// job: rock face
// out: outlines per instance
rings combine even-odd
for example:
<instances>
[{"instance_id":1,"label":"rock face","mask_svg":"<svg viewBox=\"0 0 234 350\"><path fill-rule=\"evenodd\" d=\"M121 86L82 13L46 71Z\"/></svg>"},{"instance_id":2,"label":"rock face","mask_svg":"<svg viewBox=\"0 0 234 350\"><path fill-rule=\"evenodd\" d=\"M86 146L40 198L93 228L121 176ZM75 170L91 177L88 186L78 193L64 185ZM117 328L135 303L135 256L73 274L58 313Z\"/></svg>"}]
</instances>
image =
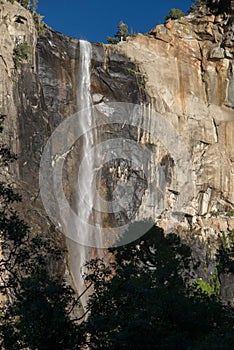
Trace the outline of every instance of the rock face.
<instances>
[{"instance_id":1,"label":"rock face","mask_svg":"<svg viewBox=\"0 0 234 350\"><path fill-rule=\"evenodd\" d=\"M233 52L228 39L232 28L228 24L229 19L221 15L217 18L211 14L206 16L202 15L190 15L177 21L172 21L164 25L158 26L151 31L148 36L138 35L133 39L129 39L127 43L121 43L113 49L124 54L136 63L145 79L145 90L150 102L156 111L162 114L174 127L182 137L190 153L193 170L195 186L195 193L188 213L193 217L193 224L197 217L203 217L212 212L216 211L224 213L232 209L234 200L233 155L234 133L233 90Z\"/></svg>"},{"instance_id":2,"label":"rock face","mask_svg":"<svg viewBox=\"0 0 234 350\"><path fill-rule=\"evenodd\" d=\"M93 102L97 109L104 114L108 102L133 103L143 107L151 115L156 111L161 125L160 134L155 134L152 125L146 126L142 118L142 128L127 125L107 127L100 131L102 140L120 136L146 146L151 154L150 162L156 174L151 190L154 194L149 204L147 199L148 183L140 170L132 174L130 161L124 162L125 155L114 162L109 162L100 173L103 195L107 198L111 196L113 184L128 193L128 187L134 188L134 195L131 204L123 203L124 211L103 218L107 227L112 220L117 225L125 222L137 215L138 219L151 217L166 230L180 233L194 247L194 253L211 272L218 233L234 230L233 208L234 204L234 60L234 30L232 18L225 13L212 14L203 9L186 17L156 27L147 35L140 34L116 45L93 44L91 86ZM79 109L77 97L79 62L79 41L65 36L48 28L38 37L31 15L17 3L12 4L5 0L0 0L1 49L0 58L1 83L0 88L0 113L6 115L5 137L18 155L17 169L14 169L14 179L23 194L24 202L23 214L34 229L55 232L40 201L38 175L41 155L47 139L60 123ZM71 206L75 206L75 190L78 164L83 140L77 142L73 150L66 159L66 170L64 174L64 189ZM29 58L16 69L14 63L14 49L22 40L31 46ZM230 301L232 297L233 279L224 275L222 296ZM180 212L176 212L176 204L184 195L183 191L189 182L190 192ZM183 144L189 159L175 157L173 151ZM186 186L182 187L178 184L179 172L190 167L182 179ZM62 246L65 242L58 234L56 238ZM162 205L160 214L156 209Z\"/></svg>"}]
</instances>

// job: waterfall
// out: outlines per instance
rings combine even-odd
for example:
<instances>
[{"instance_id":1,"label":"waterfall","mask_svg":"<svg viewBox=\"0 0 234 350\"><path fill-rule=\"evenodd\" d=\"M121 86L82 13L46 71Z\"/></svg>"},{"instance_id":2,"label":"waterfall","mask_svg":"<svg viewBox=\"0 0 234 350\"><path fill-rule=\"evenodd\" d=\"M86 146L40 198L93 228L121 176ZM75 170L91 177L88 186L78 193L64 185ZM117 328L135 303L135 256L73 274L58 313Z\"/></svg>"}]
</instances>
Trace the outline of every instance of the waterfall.
<instances>
[{"instance_id":1,"label":"waterfall","mask_svg":"<svg viewBox=\"0 0 234 350\"><path fill-rule=\"evenodd\" d=\"M82 156L85 166L81 167L78 174L77 208L77 214L80 220L78 220L76 226L77 234L81 237L89 234L90 227L86 224L89 222L95 224L95 218L93 213L95 190L94 163L94 159L93 155L89 153L90 149L94 146L96 138L95 130L87 133L87 128L89 128L93 125L93 119L95 116L92 107L92 102L90 90L90 78L91 74L90 70L91 66L92 47L90 43L86 41L80 40L80 56L78 78L77 100L79 111L79 130L82 137ZM72 241L68 241L69 261L69 267L72 277L74 285L79 295L81 295L87 288L84 283L82 268L85 263L92 258L102 255L102 250L81 245ZM84 310L87 303L88 295L90 293L84 293L80 299Z\"/></svg>"},{"instance_id":2,"label":"waterfall","mask_svg":"<svg viewBox=\"0 0 234 350\"><path fill-rule=\"evenodd\" d=\"M78 85L77 98L79 109L79 127L81 135L83 135L82 152L82 159L84 159L84 166L79 171L78 178L79 184L78 191L77 206L78 216L84 220L84 227L78 227L79 233L81 235L85 235L87 227L86 222L93 216L92 211L94 200L94 195L95 191L94 186L94 158L89 152L95 141L95 131L89 132L87 133L86 129L94 125L93 119L94 115L92 108L92 103L90 91L90 81L91 71L90 73L92 49L90 42L80 40L80 65L78 79Z\"/></svg>"}]
</instances>

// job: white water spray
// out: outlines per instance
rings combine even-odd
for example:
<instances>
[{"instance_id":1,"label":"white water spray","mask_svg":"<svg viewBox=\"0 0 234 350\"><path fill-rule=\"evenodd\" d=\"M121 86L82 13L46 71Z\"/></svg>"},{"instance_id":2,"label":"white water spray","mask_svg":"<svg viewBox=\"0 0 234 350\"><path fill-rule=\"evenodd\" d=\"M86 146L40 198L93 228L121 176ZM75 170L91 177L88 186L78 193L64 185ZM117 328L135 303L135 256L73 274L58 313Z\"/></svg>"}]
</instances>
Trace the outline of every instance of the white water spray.
<instances>
[{"instance_id":1,"label":"white water spray","mask_svg":"<svg viewBox=\"0 0 234 350\"><path fill-rule=\"evenodd\" d=\"M93 211L95 196L94 156L89 151L94 146L96 139L96 135L94 130L88 133L86 131L88 127L92 127L95 116L92 107L92 101L90 91L91 62L92 50L91 44L89 42L81 40L80 43L80 57L78 79L77 101L79 108L79 125L80 131L83 136L82 145L82 156L84 164L79 171L78 175L77 208L77 214L79 218L79 222L76 227L77 233L80 237L88 235L90 227L86 224L89 222L95 224L95 219L93 216ZM84 283L83 274L82 270L85 263L98 255L100 256L103 250L97 250L97 249L81 245L70 240L68 241L69 259L69 266L73 281L79 295L83 294L81 298L81 303L84 309L86 308L89 292L84 292L87 287ZM96 246L101 246L100 242Z\"/></svg>"},{"instance_id":2,"label":"white water spray","mask_svg":"<svg viewBox=\"0 0 234 350\"><path fill-rule=\"evenodd\" d=\"M87 128L92 127L94 124L93 120L94 114L92 107L92 103L90 91L90 78L91 74L90 70L91 66L91 62L92 48L89 42L81 40L80 43L80 66L78 78L78 89L77 98L79 109L79 125L80 131L83 136L82 151L83 166L79 169L78 180L78 188L77 209L78 215L84 224L83 227L76 227L81 236L86 234L86 230L88 230L87 223L93 217L92 212L94 201L95 188L94 183L94 158L90 152L89 154L90 149L94 146L95 138L94 130L88 133L86 132Z\"/></svg>"}]
</instances>

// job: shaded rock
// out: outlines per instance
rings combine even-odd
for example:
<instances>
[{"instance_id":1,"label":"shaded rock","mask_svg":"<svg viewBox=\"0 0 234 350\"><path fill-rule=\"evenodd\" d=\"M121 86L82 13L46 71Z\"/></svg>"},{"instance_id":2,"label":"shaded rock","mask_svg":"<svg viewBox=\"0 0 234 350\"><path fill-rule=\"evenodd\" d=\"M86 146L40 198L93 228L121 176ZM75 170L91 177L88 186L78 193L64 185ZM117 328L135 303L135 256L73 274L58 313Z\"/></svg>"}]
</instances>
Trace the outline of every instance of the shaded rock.
<instances>
[{"instance_id":1,"label":"shaded rock","mask_svg":"<svg viewBox=\"0 0 234 350\"><path fill-rule=\"evenodd\" d=\"M209 59L220 59L224 58L224 49L219 47L213 47L215 48L211 49L209 57L211 58Z\"/></svg>"}]
</instances>

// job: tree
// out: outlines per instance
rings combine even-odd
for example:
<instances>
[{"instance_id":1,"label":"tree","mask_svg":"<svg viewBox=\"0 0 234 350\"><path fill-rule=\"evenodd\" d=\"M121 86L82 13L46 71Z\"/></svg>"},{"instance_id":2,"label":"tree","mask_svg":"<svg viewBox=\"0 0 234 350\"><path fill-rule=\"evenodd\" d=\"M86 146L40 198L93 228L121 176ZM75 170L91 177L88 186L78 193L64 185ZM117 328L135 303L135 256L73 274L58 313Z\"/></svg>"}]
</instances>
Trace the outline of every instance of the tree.
<instances>
[{"instance_id":1,"label":"tree","mask_svg":"<svg viewBox=\"0 0 234 350\"><path fill-rule=\"evenodd\" d=\"M178 236L171 234L164 236L163 231L154 226L144 237L125 247L112 249L111 252L114 256L114 263L107 265L101 260L91 262L88 266L90 273L87 277L93 284L94 292L89 302L90 314L84 325L84 329L89 335L87 343L90 349L127 349L188 350L223 349L228 350L233 348L234 337L233 333L234 319L233 309L222 304L215 295L208 294L189 286L189 272L192 262L190 249L182 242Z\"/></svg>"},{"instance_id":2,"label":"tree","mask_svg":"<svg viewBox=\"0 0 234 350\"><path fill-rule=\"evenodd\" d=\"M166 21L170 19L173 20L175 20L185 16L185 13L181 10L176 8L172 8L169 13L169 15L165 16L165 19Z\"/></svg>"},{"instance_id":3,"label":"tree","mask_svg":"<svg viewBox=\"0 0 234 350\"><path fill-rule=\"evenodd\" d=\"M129 35L128 30L128 26L122 21L120 21L118 26L117 31L114 38L108 36L107 39L108 43L112 44L116 44L121 41L126 41L126 37Z\"/></svg>"},{"instance_id":4,"label":"tree","mask_svg":"<svg viewBox=\"0 0 234 350\"><path fill-rule=\"evenodd\" d=\"M74 293L72 289L68 287L65 283L51 278L46 271L40 271L21 281L21 292L17 295L17 299L8 307L5 313L2 326L4 334L3 349L10 350L19 350L27 348L31 350L48 350L46 349L67 350L80 349L80 344L83 337L80 328L76 323L71 321L70 312L74 306Z\"/></svg>"},{"instance_id":5,"label":"tree","mask_svg":"<svg viewBox=\"0 0 234 350\"><path fill-rule=\"evenodd\" d=\"M54 349L63 350L78 349L82 338L81 329L72 317L72 313L79 301L75 298L74 293L61 276L52 276L49 270L49 265L55 265L61 258L62 250L53 243L47 234L47 240L40 234L31 233L28 226L19 216L15 207L20 204L21 198L14 190L12 186L6 183L1 178L0 185L0 233L1 245L0 268L0 283L1 293L6 301L1 305L0 316L0 344L2 350L21 350L25 349L36 350ZM16 158L5 144L0 144L0 163L2 174L7 172L7 168ZM0 134L3 129L2 124L6 116L0 116Z\"/></svg>"},{"instance_id":6,"label":"tree","mask_svg":"<svg viewBox=\"0 0 234 350\"><path fill-rule=\"evenodd\" d=\"M217 268L220 275L226 273L232 273L234 276L234 230L228 233L230 234L224 235L223 232L220 236L220 239L221 243L218 250L217 255L217 262L218 260Z\"/></svg>"}]
</instances>

